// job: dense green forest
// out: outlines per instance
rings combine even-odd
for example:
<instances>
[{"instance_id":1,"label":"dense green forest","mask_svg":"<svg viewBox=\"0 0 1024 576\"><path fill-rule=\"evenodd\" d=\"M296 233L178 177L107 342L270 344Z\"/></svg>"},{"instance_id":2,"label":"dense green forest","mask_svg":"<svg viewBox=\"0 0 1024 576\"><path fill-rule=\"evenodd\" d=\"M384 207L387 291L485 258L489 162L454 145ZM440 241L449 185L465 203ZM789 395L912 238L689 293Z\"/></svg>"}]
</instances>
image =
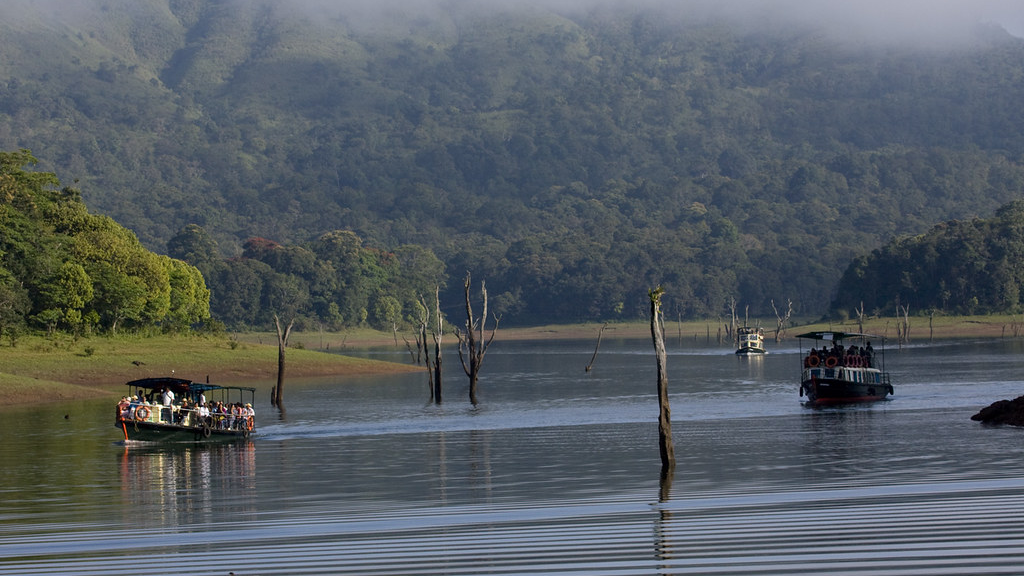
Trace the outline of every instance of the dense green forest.
<instances>
[{"instance_id":1,"label":"dense green forest","mask_svg":"<svg viewBox=\"0 0 1024 576\"><path fill-rule=\"evenodd\" d=\"M811 26L751 26L647 8L480 10L395 11L384 24L359 20L353 13L299 10L290 2L195 0L88 0L51 12L52 3L11 2L0 8L0 149L31 149L43 168L76 185L90 207L134 231L148 249L180 256L186 227L220 254L217 267L195 262L208 278L214 315L245 322L264 322L268 313L219 300L240 293L242 277L264 278L285 251L299 259L276 272L316 284L298 260L327 261L317 246L334 241L376 254L377 266L401 266L403 250L438 258L445 302L458 303L465 273L487 281L492 307L508 324L640 317L649 287L665 286L664 309L674 318L726 315L732 298L753 315L771 315L770 302L792 300L797 316L825 314L850 261L899 237L920 234L941 221L987 217L1024 193L1024 41L994 27L974 29L972 41L945 48L839 42ZM299 291L319 320L350 322L372 316L385 274L365 273L359 294L333 316L326 290Z\"/></svg>"},{"instance_id":2,"label":"dense green forest","mask_svg":"<svg viewBox=\"0 0 1024 576\"><path fill-rule=\"evenodd\" d=\"M970 315L997 312L1020 313L1024 304L1024 201L1016 201L999 209L993 218L945 222L918 236L897 238L884 246L854 260L844 274L832 308L835 315L855 317L859 310L870 316L885 314L900 315L903 308L913 314L941 311Z\"/></svg>"},{"instance_id":3,"label":"dense green forest","mask_svg":"<svg viewBox=\"0 0 1024 576\"><path fill-rule=\"evenodd\" d=\"M334 330L349 326L368 325L386 331L418 325L426 308L435 304L435 291L444 277L444 264L429 250L413 245L403 245L390 252L364 246L363 240L351 231L331 231L304 245L286 245L260 238L248 239L241 257L221 259L215 240L201 227L193 224L185 227L168 242L168 253L196 265L202 272L213 295L210 306L213 317L232 327L263 326L271 322L274 315L295 320L301 328L325 327Z\"/></svg>"},{"instance_id":4,"label":"dense green forest","mask_svg":"<svg viewBox=\"0 0 1024 576\"><path fill-rule=\"evenodd\" d=\"M0 153L0 335L13 343L28 329L60 330L77 334L153 329L179 333L198 328L217 331L226 323L234 327L267 325L275 315L296 320L305 328L369 325L386 330L396 329L417 318L417 305L440 283L444 265L428 250L415 246L402 246L391 252L365 247L362 240L350 231L332 231L303 246L283 245L257 237L246 242L243 256L225 260L218 252L216 242L199 225L187 225L167 243L171 258L144 249L134 234L105 216L90 214L76 189L61 186L55 174L29 170L38 161L25 151Z\"/></svg>"},{"instance_id":5,"label":"dense green forest","mask_svg":"<svg viewBox=\"0 0 1024 576\"><path fill-rule=\"evenodd\" d=\"M0 152L0 335L13 343L29 327L80 334L100 331L115 333L121 328L137 329L157 327L170 331L188 330L210 318L209 306L210 294L199 271L184 262L146 250L133 233L105 216L90 214L74 189L60 186L55 174L25 170L37 161L29 152Z\"/></svg>"}]
</instances>

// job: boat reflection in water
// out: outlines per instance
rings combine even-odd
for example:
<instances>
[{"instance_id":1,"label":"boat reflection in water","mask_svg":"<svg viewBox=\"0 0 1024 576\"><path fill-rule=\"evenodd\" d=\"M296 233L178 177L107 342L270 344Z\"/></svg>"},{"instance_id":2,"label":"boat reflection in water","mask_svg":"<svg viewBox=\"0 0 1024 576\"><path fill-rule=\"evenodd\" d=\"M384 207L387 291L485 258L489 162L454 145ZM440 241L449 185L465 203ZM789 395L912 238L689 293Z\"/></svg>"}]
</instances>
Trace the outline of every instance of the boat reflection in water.
<instances>
[{"instance_id":1,"label":"boat reflection in water","mask_svg":"<svg viewBox=\"0 0 1024 576\"><path fill-rule=\"evenodd\" d=\"M223 520L223 507L230 506L237 520L252 519L256 512L255 444L249 441L226 444L173 445L127 442L119 458L123 509L132 516L123 520L142 527L218 522Z\"/></svg>"}]
</instances>

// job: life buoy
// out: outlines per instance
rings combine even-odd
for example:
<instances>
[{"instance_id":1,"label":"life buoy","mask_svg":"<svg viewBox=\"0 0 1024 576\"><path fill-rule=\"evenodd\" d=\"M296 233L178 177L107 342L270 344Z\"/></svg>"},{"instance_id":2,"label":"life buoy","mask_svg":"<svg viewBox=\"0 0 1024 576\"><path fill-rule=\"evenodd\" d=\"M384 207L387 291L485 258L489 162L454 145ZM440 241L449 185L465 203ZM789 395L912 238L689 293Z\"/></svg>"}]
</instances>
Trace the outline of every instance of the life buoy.
<instances>
[{"instance_id":1,"label":"life buoy","mask_svg":"<svg viewBox=\"0 0 1024 576\"><path fill-rule=\"evenodd\" d=\"M817 367L820 363L820 359L817 355L813 355L806 358L806 363L807 367L812 367L810 368Z\"/></svg>"},{"instance_id":2,"label":"life buoy","mask_svg":"<svg viewBox=\"0 0 1024 576\"><path fill-rule=\"evenodd\" d=\"M204 424L201 432L203 437L208 439L211 435L212 431L210 427L210 426Z\"/></svg>"},{"instance_id":3,"label":"life buoy","mask_svg":"<svg viewBox=\"0 0 1024 576\"><path fill-rule=\"evenodd\" d=\"M252 431L254 427L254 419L252 416L248 416L250 417L247 417L245 423L245 427L247 431Z\"/></svg>"},{"instance_id":4,"label":"life buoy","mask_svg":"<svg viewBox=\"0 0 1024 576\"><path fill-rule=\"evenodd\" d=\"M134 416L135 420L148 420L151 413L149 407L142 405L144 406L139 406L135 409Z\"/></svg>"},{"instance_id":5,"label":"life buoy","mask_svg":"<svg viewBox=\"0 0 1024 576\"><path fill-rule=\"evenodd\" d=\"M829 356L825 361L825 366L828 368L834 368L838 364L838 360L837 358L833 356Z\"/></svg>"}]
</instances>

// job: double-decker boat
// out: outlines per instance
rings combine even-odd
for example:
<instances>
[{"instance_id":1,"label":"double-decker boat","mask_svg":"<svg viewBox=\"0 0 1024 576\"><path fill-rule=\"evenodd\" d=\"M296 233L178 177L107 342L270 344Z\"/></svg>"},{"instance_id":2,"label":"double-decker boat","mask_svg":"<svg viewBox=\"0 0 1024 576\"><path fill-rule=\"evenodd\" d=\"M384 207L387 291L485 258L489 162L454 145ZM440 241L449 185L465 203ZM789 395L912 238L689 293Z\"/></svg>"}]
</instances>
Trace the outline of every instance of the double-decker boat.
<instances>
[{"instance_id":1,"label":"double-decker boat","mask_svg":"<svg viewBox=\"0 0 1024 576\"><path fill-rule=\"evenodd\" d=\"M247 387L221 386L170 377L140 379L128 382L129 393L121 399L116 408L115 425L123 434L125 440L188 442L231 440L249 437L255 430L253 405L256 388Z\"/></svg>"},{"instance_id":2,"label":"double-decker boat","mask_svg":"<svg viewBox=\"0 0 1024 576\"><path fill-rule=\"evenodd\" d=\"M800 396L806 396L808 403L818 405L872 401L881 400L894 393L889 373L884 370L884 355L875 353L870 341L871 337L880 341L880 337L867 334L830 331L818 331L798 335L801 341L802 374L800 388ZM804 339L815 340L808 354L803 354L802 343ZM853 342L849 347L844 347L844 341Z\"/></svg>"},{"instance_id":3,"label":"double-decker boat","mask_svg":"<svg viewBox=\"0 0 1024 576\"><path fill-rule=\"evenodd\" d=\"M737 329L737 345L736 355L753 355L766 354L764 339L764 332L762 328L744 326Z\"/></svg>"}]
</instances>

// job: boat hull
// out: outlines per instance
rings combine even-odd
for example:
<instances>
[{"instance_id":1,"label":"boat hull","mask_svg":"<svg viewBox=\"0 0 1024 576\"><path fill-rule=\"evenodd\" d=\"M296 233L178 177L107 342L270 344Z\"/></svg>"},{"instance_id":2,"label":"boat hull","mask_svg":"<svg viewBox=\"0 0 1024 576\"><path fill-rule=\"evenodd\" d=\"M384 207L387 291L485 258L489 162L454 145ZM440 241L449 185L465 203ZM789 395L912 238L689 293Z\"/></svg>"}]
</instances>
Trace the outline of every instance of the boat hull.
<instances>
[{"instance_id":1,"label":"boat hull","mask_svg":"<svg viewBox=\"0 0 1024 576\"><path fill-rule=\"evenodd\" d=\"M762 348L745 347L738 349L734 354L742 356L761 355L768 353Z\"/></svg>"},{"instance_id":2,"label":"boat hull","mask_svg":"<svg viewBox=\"0 0 1024 576\"><path fill-rule=\"evenodd\" d=\"M231 441L248 438L251 432L246 429L221 429L204 426L200 427L171 424L163 422L159 423L140 421L126 420L117 423L117 427L123 432L125 440L132 441L171 442L218 442Z\"/></svg>"},{"instance_id":3,"label":"boat hull","mask_svg":"<svg viewBox=\"0 0 1024 576\"><path fill-rule=\"evenodd\" d=\"M808 404L833 404L867 402L883 400L893 393L893 389L880 372L876 371L862 371L862 381L855 381L847 378L820 376L816 374L809 375L802 380L801 387L801 394L805 396Z\"/></svg>"}]
</instances>

